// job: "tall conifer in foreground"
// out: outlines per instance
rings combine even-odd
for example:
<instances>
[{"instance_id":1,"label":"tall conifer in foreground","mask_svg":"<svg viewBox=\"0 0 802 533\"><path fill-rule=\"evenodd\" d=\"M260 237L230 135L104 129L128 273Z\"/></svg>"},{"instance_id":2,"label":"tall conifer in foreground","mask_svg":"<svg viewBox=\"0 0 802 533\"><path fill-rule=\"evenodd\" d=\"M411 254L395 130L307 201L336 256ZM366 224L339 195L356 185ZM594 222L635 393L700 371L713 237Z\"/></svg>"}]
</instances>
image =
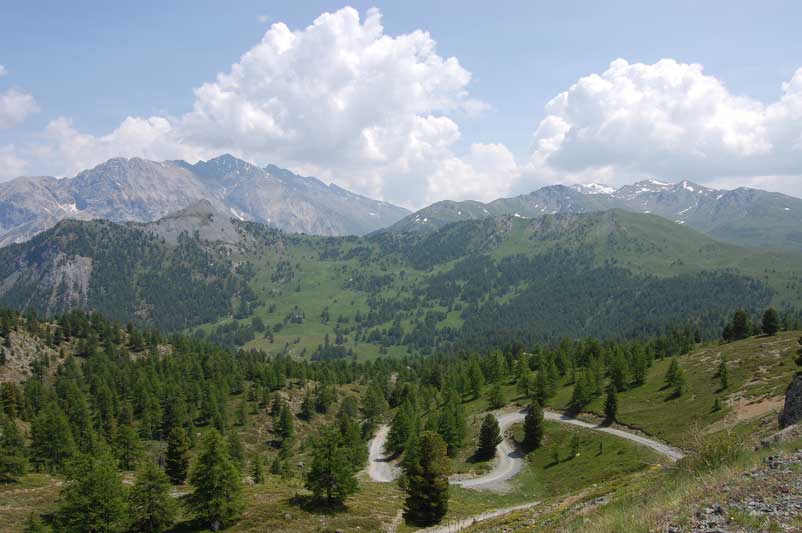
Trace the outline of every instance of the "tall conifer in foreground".
<instances>
[{"instance_id":1,"label":"tall conifer in foreground","mask_svg":"<svg viewBox=\"0 0 802 533\"><path fill-rule=\"evenodd\" d=\"M404 475L401 480L401 485L407 493L404 508L404 517L409 523L420 526L426 526L438 523L446 513L448 509L449 487L448 477L451 473L446 444L437 433L427 431L420 435L415 450L411 450L412 455L406 463Z\"/></svg>"},{"instance_id":2,"label":"tall conifer in foreground","mask_svg":"<svg viewBox=\"0 0 802 533\"><path fill-rule=\"evenodd\" d=\"M242 484L239 471L230 458L225 441L217 430L211 429L205 436L201 444L197 459L191 470L189 480L195 490L185 498L188 508L204 526L217 530L227 526L238 519L244 508L244 502L242 496Z\"/></svg>"}]
</instances>

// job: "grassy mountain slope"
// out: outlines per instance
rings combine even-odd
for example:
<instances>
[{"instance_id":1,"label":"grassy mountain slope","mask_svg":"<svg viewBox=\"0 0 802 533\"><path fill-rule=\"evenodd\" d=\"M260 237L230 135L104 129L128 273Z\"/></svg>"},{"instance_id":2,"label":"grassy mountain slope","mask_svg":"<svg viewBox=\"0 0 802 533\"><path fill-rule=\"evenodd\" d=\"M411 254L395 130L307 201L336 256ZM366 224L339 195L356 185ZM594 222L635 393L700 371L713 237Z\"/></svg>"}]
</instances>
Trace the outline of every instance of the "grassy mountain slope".
<instances>
[{"instance_id":1,"label":"grassy mountain slope","mask_svg":"<svg viewBox=\"0 0 802 533\"><path fill-rule=\"evenodd\" d=\"M365 238L288 235L258 224L226 219L206 204L150 224L117 225L106 222L65 222L27 243L0 249L0 303L52 313L72 306L96 308L121 321L133 320L171 330L199 327L197 331L223 343L277 350L320 359L348 356L371 357L381 353L431 352L439 347L468 342L480 348L504 338L532 342L548 338L594 335L609 337L657 333L669 325L687 324L708 336L718 335L723 317L741 306L756 314L770 304L783 308L800 307L801 255L751 250L721 243L659 217L616 210L578 215L549 215L533 219L498 217L452 224L430 234L380 233Z\"/></svg>"}]
</instances>

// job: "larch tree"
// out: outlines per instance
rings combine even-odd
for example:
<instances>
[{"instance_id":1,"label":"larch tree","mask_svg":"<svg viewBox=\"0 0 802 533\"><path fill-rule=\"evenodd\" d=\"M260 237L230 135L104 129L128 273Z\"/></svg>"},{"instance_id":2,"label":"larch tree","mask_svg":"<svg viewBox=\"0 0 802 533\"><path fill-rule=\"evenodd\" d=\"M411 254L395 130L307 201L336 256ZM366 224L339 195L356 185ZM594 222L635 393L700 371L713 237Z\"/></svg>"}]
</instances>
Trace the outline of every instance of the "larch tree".
<instances>
[{"instance_id":1,"label":"larch tree","mask_svg":"<svg viewBox=\"0 0 802 533\"><path fill-rule=\"evenodd\" d=\"M241 474L230 458L225 441L217 429L212 429L203 437L197 459L191 469L189 480L195 491L186 496L186 504L189 511L193 513L200 522L214 530L223 528L237 520L244 509Z\"/></svg>"},{"instance_id":2,"label":"larch tree","mask_svg":"<svg viewBox=\"0 0 802 533\"><path fill-rule=\"evenodd\" d=\"M404 517L409 523L419 526L426 526L438 523L447 512L449 497L449 486L448 477L451 473L450 464L447 454L447 445L437 433L427 431L422 433L419 438L416 449L412 451L412 457L406 462L404 474L401 479L401 485L407 493L404 508Z\"/></svg>"},{"instance_id":3,"label":"larch tree","mask_svg":"<svg viewBox=\"0 0 802 533\"><path fill-rule=\"evenodd\" d=\"M502 442L502 438L497 418L491 414L487 414L484 418L481 426L478 441L476 455L482 459L489 459L495 456L497 446Z\"/></svg>"}]
</instances>

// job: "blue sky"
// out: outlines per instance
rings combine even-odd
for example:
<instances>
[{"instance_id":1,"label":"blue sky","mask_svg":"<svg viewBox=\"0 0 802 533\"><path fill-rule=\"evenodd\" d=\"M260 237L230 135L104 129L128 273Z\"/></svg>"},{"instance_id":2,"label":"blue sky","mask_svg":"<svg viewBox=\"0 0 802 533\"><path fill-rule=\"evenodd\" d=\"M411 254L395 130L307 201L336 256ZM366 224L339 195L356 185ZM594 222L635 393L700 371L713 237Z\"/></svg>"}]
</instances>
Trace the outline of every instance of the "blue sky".
<instances>
[{"instance_id":1,"label":"blue sky","mask_svg":"<svg viewBox=\"0 0 802 533\"><path fill-rule=\"evenodd\" d=\"M792 148L768 155L787 158L783 164L766 165L755 140L735 142L736 149L751 156L748 173L722 164L700 165L693 157L676 166L642 164L643 150L653 159L670 158L663 143L628 155L618 147L574 143L532 164L539 124L551 114L543 106L587 75L604 73L617 58L650 66L667 57L680 65L703 64L703 75L720 83L730 98L744 97L767 107L783 97L783 86L802 65L802 41L799 37L802 4L791 2L598 2L496 2L491 10L486 2L405 2L351 2L363 23L371 6L380 9L384 35L394 38L420 29L429 32L438 58L455 58L471 78L458 88L480 104L481 112L436 104L411 111L418 116L446 116L458 126L458 139L449 131L448 150L440 167L412 169L410 164L363 165L355 157L339 161L316 142L307 161L301 149L279 150L239 145L234 134L223 144L205 139L190 152L203 156L223 147L264 164L267 159L336 180L349 187L410 205L435 200L452 190L457 196L482 198L525 190L548 181L601 181L617 184L634 177L691 178L713 184L752 184L796 193L799 179L793 167L801 161ZM229 70L241 55L258 44L271 24L283 21L292 31L302 31L324 12L337 12L346 4L329 2L175 2L29 2L4 2L0 19L0 62L7 74L0 79L0 92L13 88L34 97L37 111L0 130L0 165L7 157L6 171L0 167L0 176L11 177L10 169L64 175L93 160L93 154L72 157L69 146L35 150L49 124L60 117L68 120L72 131L97 139L115 130L128 117L180 117L192 111L196 98L192 90ZM471 153L471 145L503 146L515 159L515 165L479 149ZM406 198L400 191L410 182L420 183L417 192ZM706 161L723 149L706 147ZM570 157L570 164L538 166ZM507 169L493 173L492 166L498 161ZM576 106L560 112L568 116L579 111ZM580 125L572 122L565 130L581 131ZM600 135L599 124L583 124ZM294 136L293 143L303 145L305 139ZM798 121L782 127L795 131ZM462 185L460 174L473 176ZM299 108L287 107L289 113L300 113ZM456 90L449 98L461 100ZM336 120L323 114L320 121ZM158 155L143 149L143 156ZM107 154L97 149L96 159Z\"/></svg>"}]
</instances>

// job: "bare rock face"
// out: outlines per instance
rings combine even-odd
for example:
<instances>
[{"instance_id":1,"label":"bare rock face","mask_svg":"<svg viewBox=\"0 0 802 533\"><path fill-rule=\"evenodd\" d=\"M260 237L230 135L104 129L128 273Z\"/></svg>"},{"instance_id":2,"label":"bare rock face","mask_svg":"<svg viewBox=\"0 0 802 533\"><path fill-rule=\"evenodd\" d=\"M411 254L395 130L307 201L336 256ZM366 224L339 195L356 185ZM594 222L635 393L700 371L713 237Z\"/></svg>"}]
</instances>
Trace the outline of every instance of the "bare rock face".
<instances>
[{"instance_id":1,"label":"bare rock face","mask_svg":"<svg viewBox=\"0 0 802 533\"><path fill-rule=\"evenodd\" d=\"M288 232L317 234L330 236L366 234L396 222L410 213L406 209L352 193L333 184L328 185L315 178L301 176L273 165L262 168L228 155L192 164L181 161L154 162L138 158L114 158L72 178L24 177L0 184L0 246L25 241L66 219L90 220L99 218L116 222L153 222L203 200L224 216L266 224Z\"/></svg>"},{"instance_id":2,"label":"bare rock face","mask_svg":"<svg viewBox=\"0 0 802 533\"><path fill-rule=\"evenodd\" d=\"M802 418L802 373L797 373L794 377L786 392L785 403L779 418L779 423L781 428L785 428L799 422Z\"/></svg>"}]
</instances>

